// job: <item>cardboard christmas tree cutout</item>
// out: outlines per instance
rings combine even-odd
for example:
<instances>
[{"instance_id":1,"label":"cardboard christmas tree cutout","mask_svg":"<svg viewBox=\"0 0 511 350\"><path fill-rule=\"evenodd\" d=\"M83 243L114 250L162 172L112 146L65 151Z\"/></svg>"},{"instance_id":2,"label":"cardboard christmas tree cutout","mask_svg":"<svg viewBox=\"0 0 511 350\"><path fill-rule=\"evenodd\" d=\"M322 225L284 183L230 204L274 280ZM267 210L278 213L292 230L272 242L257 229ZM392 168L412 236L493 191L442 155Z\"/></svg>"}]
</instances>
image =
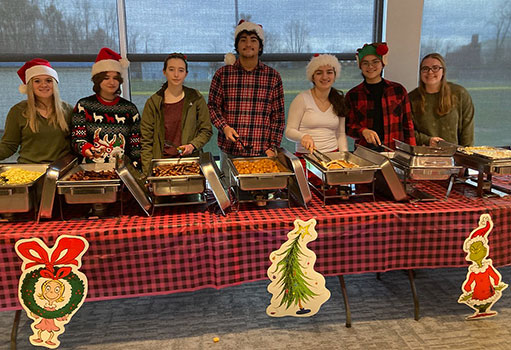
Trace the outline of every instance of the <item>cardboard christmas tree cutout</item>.
<instances>
[{"instance_id":1,"label":"cardboard christmas tree cutout","mask_svg":"<svg viewBox=\"0 0 511 350\"><path fill-rule=\"evenodd\" d=\"M52 249L48 248L44 242L37 238L18 240L15 245L15 250L23 261L18 292L20 302L28 317L33 320L31 327L33 334L29 339L31 344L35 346L41 346L54 349L61 345L57 337L65 331L64 327L71 319L84 302L88 288L86 276L78 270L81 266L81 258L90 245L83 237L62 235L57 240Z\"/></svg>"},{"instance_id":2,"label":"cardboard christmas tree cutout","mask_svg":"<svg viewBox=\"0 0 511 350\"><path fill-rule=\"evenodd\" d=\"M499 313L490 309L502 296L502 291L509 286L502 282L501 274L493 267L492 260L487 258L489 254L489 243L487 238L493 227L493 223L489 214L481 214L479 221L479 226L474 230L470 234L465 241L463 249L467 253L466 260L472 262L468 269L466 279L462 285L462 290L463 294L459 297L458 303L464 303L475 310L474 314L466 317L466 319L471 320L485 318L494 316Z\"/></svg>"},{"instance_id":3,"label":"cardboard christmas tree cutout","mask_svg":"<svg viewBox=\"0 0 511 350\"><path fill-rule=\"evenodd\" d=\"M288 233L288 240L277 250L270 254L271 267L266 272L271 281L267 289L269 293L273 294L271 302L266 311L269 316L276 317L290 316L303 317L312 316L318 312L322 304L330 298L330 292L325 286L325 278L313 269L316 259L315 253L307 247L308 243L316 239L318 235L315 230L316 220L312 219L305 222L297 218L294 222L294 229Z\"/></svg>"}]
</instances>

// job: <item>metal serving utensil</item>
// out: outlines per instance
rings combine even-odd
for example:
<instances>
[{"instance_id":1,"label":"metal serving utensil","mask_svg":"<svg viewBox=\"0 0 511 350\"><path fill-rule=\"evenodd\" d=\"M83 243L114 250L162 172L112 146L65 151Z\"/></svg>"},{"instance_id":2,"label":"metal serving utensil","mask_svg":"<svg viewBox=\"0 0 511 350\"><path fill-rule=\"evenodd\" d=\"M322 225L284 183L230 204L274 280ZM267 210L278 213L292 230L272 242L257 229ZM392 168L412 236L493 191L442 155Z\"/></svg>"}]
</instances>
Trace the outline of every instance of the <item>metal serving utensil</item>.
<instances>
[{"instance_id":1,"label":"metal serving utensil","mask_svg":"<svg viewBox=\"0 0 511 350\"><path fill-rule=\"evenodd\" d=\"M321 159L326 162L330 162L333 160L330 157L316 149L315 150L314 148L313 153L316 157L316 158Z\"/></svg>"},{"instance_id":2,"label":"metal serving utensil","mask_svg":"<svg viewBox=\"0 0 511 350\"><path fill-rule=\"evenodd\" d=\"M241 139L238 135L238 137L234 136L234 138L235 138L237 142L239 142L242 147L247 151L251 151L253 148L253 146L251 145L245 144Z\"/></svg>"}]
</instances>

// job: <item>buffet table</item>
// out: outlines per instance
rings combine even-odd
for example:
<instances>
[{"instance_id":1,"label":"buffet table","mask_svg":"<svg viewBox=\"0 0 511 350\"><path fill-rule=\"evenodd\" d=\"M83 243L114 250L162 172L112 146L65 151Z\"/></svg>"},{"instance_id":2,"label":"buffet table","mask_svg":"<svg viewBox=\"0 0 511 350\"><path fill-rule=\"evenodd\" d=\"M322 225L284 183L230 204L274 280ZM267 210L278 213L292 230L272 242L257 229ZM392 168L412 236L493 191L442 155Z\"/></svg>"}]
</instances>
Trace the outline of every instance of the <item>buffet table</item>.
<instances>
[{"instance_id":1,"label":"buffet table","mask_svg":"<svg viewBox=\"0 0 511 350\"><path fill-rule=\"evenodd\" d=\"M468 266L462 247L466 236L475 228L482 213L490 213L495 226L490 236L490 257L496 266L511 264L511 196L488 198L478 198L474 189L457 183L447 201L400 203L377 197L375 202L367 198L333 202L322 208L320 199L314 196L308 207L257 207L252 204L241 205L239 212L229 212L227 216L218 215L204 207L167 207L156 210L154 217L147 217L133 200L129 202L122 217L92 220L82 220L0 223L0 311L20 309L17 292L21 261L14 251L14 244L19 238L40 237L50 248L60 234L81 235L89 241L90 247L83 257L81 271L87 275L89 283L88 301L173 293L211 287L220 288L258 280L266 279L266 270L270 265L269 254L287 240L287 233L293 229L293 221L297 218L304 220L317 218L318 239L308 245L317 255L315 270L327 276L385 271L398 269L456 267ZM426 182L419 185L441 199L445 193L445 184Z\"/></svg>"}]
</instances>

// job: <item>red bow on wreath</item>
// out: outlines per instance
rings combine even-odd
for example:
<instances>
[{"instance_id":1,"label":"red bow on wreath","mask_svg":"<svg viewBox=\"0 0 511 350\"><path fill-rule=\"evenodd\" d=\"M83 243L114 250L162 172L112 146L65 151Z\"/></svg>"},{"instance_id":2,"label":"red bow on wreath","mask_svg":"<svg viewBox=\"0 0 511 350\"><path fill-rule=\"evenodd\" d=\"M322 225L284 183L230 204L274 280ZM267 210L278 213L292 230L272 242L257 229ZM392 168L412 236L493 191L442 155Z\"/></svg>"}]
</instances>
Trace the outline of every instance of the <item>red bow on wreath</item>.
<instances>
[{"instance_id":1,"label":"red bow on wreath","mask_svg":"<svg viewBox=\"0 0 511 350\"><path fill-rule=\"evenodd\" d=\"M25 264L25 269L38 265L45 265L46 269L41 271L41 276L46 278L55 279L59 279L69 275L72 269L68 266L59 268L56 274L55 273L54 265L70 265L70 264L78 266L78 262L76 258L83 252L85 245L81 239L70 237L66 237L59 240L57 245L49 258L46 250L36 241L22 242L17 248L18 252L25 258L31 261ZM33 255L34 251L38 255Z\"/></svg>"}]
</instances>

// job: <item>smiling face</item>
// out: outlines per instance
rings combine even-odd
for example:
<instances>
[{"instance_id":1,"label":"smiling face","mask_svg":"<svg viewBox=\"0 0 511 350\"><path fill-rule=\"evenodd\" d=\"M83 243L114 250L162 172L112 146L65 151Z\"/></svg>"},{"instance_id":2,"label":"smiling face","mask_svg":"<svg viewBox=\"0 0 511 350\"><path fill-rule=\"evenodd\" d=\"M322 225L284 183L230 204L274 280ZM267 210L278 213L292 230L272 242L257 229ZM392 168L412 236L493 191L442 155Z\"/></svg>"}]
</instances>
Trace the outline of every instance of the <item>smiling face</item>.
<instances>
[{"instance_id":1,"label":"smiling face","mask_svg":"<svg viewBox=\"0 0 511 350\"><path fill-rule=\"evenodd\" d=\"M45 299L51 302L57 301L63 294L64 292L64 285L59 282L55 280L50 280L46 282L45 282L42 287L42 293Z\"/></svg>"},{"instance_id":2,"label":"smiling face","mask_svg":"<svg viewBox=\"0 0 511 350\"><path fill-rule=\"evenodd\" d=\"M242 33L239 37L238 45L237 46L237 50L240 56L244 58L251 58L258 57L260 49L260 45L259 40L256 34Z\"/></svg>"},{"instance_id":3,"label":"smiling face","mask_svg":"<svg viewBox=\"0 0 511 350\"><path fill-rule=\"evenodd\" d=\"M442 82L442 79L444 75L444 68L441 61L435 58L429 57L423 60L421 64L420 71L420 77L422 82L431 90L438 90Z\"/></svg>"},{"instance_id":4,"label":"smiling face","mask_svg":"<svg viewBox=\"0 0 511 350\"><path fill-rule=\"evenodd\" d=\"M360 65L360 68L364 77L368 83L378 83L381 79L381 75L383 68L382 60L375 55L367 55L362 58Z\"/></svg>"},{"instance_id":5,"label":"smiling face","mask_svg":"<svg viewBox=\"0 0 511 350\"><path fill-rule=\"evenodd\" d=\"M479 263L484 259L487 254L488 250L487 249L481 241L477 241L471 244L469 250L470 251L469 256L470 260L475 262L479 262Z\"/></svg>"},{"instance_id":6,"label":"smiling face","mask_svg":"<svg viewBox=\"0 0 511 350\"><path fill-rule=\"evenodd\" d=\"M54 80L51 76L47 75L37 75L31 79L33 92L36 98L44 100L51 98L53 95L53 88Z\"/></svg>"},{"instance_id":7,"label":"smiling face","mask_svg":"<svg viewBox=\"0 0 511 350\"><path fill-rule=\"evenodd\" d=\"M163 70L163 74L164 74L168 82L169 86L181 87L187 75L185 62L181 59L177 58L172 58L167 61L167 66L165 70Z\"/></svg>"},{"instance_id":8,"label":"smiling face","mask_svg":"<svg viewBox=\"0 0 511 350\"><path fill-rule=\"evenodd\" d=\"M330 89L333 84L335 80L336 74L334 68L329 65L323 65L318 68L313 74L312 79L313 79L313 83L317 88L322 89Z\"/></svg>"},{"instance_id":9,"label":"smiling face","mask_svg":"<svg viewBox=\"0 0 511 350\"><path fill-rule=\"evenodd\" d=\"M114 71L108 71L110 72L106 72L106 74L105 78L101 81L100 86L100 93L102 96L109 97L116 95L120 85L120 82L115 78L117 77L119 73Z\"/></svg>"}]
</instances>

